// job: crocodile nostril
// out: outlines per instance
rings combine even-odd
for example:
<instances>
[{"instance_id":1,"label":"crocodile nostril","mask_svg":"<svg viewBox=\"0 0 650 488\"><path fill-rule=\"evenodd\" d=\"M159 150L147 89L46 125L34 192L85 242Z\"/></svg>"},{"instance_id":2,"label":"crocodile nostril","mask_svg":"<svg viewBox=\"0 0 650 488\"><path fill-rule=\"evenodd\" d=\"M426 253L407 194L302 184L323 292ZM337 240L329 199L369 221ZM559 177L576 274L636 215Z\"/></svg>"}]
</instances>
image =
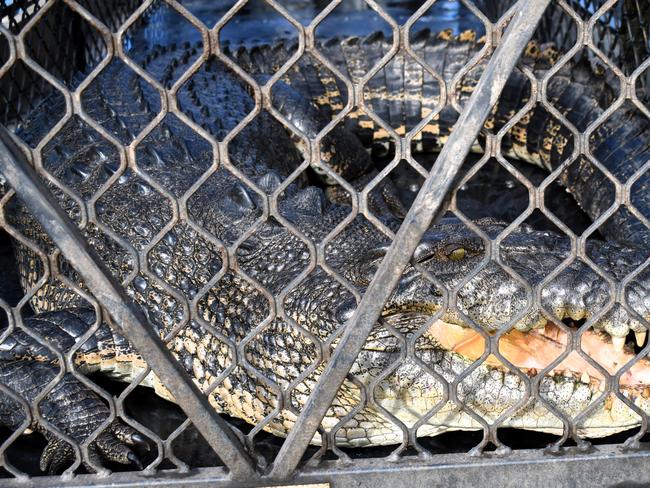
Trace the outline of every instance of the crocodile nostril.
<instances>
[{"instance_id":1,"label":"crocodile nostril","mask_svg":"<svg viewBox=\"0 0 650 488\"><path fill-rule=\"evenodd\" d=\"M357 306L356 301L352 300L347 300L342 304L338 307L335 313L335 317L338 322L342 324L346 323L353 315L355 311Z\"/></svg>"}]
</instances>

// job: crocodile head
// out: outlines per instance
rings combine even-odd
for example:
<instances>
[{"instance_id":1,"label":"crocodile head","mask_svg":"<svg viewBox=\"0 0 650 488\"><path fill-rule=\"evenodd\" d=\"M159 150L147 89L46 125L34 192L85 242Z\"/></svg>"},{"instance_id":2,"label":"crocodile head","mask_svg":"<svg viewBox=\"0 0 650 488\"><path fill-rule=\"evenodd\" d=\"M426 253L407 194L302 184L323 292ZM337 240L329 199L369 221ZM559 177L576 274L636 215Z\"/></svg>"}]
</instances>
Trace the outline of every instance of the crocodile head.
<instances>
[{"instance_id":1,"label":"crocodile head","mask_svg":"<svg viewBox=\"0 0 650 488\"><path fill-rule=\"evenodd\" d=\"M418 435L433 435L450 430L482 429L481 417L490 423L505 413L502 425L562 434L562 415L576 419L578 434L591 437L605 436L640 424L640 417L625 401L650 413L650 362L643 357L620 375L620 397L608 390L607 374L615 375L635 356L632 347L624 342L630 330L643 342L646 330L641 321L650 319L650 273L632 274L647 258L647 251L633 246L596 241L587 243L586 254L593 264L577 258L562 271L556 271L571 256L569 241L555 234L524 227L504 238L495 250L488 253L485 241L458 221L445 219L426 233L354 365L352 374L372 392L372 402L341 426L339 422L361 398L358 385L347 379L323 425L335 428L337 444L355 446L400 443L404 432L387 415L412 426L439 405L440 409L418 424ZM289 397L298 411L304 403L322 368L301 379L308 367L319 362L315 340L336 348L343 327L356 308L357 298L365 291L391 243L389 237L360 215L337 234L337 225L350 214L350 208L326 202L320 190L312 187L287 194L278 203L279 213L296 228L290 231L273 219L243 243L237 255L239 267L275 295L283 296L283 317L261 331L247 351L247 362L273 382L293 390ZM259 423L278 406L277 394L268 393L263 410L258 403L234 408L221 398L234 398L235 385L214 390L217 407ZM309 253L297 230L319 245L327 235L322 261L312 263L312 270L301 279L297 276L310 265ZM292 412L284 410L264 428L283 436L296 418ZM474 223L480 232L496 237L507 226L487 218ZM609 275L615 283L625 283L621 291L628 309L610 303ZM509 365L498 359L486 345L488 336L499 335L497 349ZM446 400L445 380L465 407ZM572 352L553 364L572 342L585 353ZM252 301L257 292L248 287L242 294ZM444 299L456 290L455 306ZM229 322L245 323L252 318L242 316ZM541 307L531 304L537 292ZM260 397L265 389L258 386L255 396ZM262 315L251 321L257 324L266 317ZM502 265L489 257L499 255ZM585 331L576 326L586 320ZM268 186L268 175L261 186Z\"/></svg>"},{"instance_id":2,"label":"crocodile head","mask_svg":"<svg viewBox=\"0 0 650 488\"><path fill-rule=\"evenodd\" d=\"M405 274L429 274L436 284L420 279L409 289L404 278L384 309L384 314L354 368L365 384L378 384L374 389L375 402L410 427L437 406L441 409L420 425L417 435L432 435L449 430L483 428L478 416L488 423L501 419L502 425L558 434L563 433L562 415L575 420L579 436L601 437L640 425L641 417L629 404L650 413L650 361L643 356L627 370L635 354L632 344L625 344L628 333L633 332L638 346L643 346L647 331L641 322L650 319L650 272L633 273L649 258L647 249L599 241L588 242L585 253L593 263L593 268L577 258L564 270L555 272L571 256L568 238L524 227L505 238L490 254L483 240L458 221L444 221L431 229L414 254L413 265ZM487 219L474 223L480 231L493 238L505 230L506 225ZM443 299L425 301L421 291L427 289L434 296L445 294L436 290L457 291L456 306L442 305ZM623 283L620 293L628 307L608 303L615 290L604 276L610 276L614 284ZM460 408L451 401L445 403L445 380L467 408ZM619 396L608 391L606 376L619 374ZM401 443L402 430L386 427L385 437ZM362 435L349 443L363 445L369 441ZM411 343L415 361L403 355ZM496 336L493 350L488 344L488 336ZM531 305L537 292L541 306ZM489 258L498 254L503 265ZM416 295L421 302L414 305L410 300ZM505 362L493 354L497 349ZM583 354L569 351L582 348Z\"/></svg>"}]
</instances>

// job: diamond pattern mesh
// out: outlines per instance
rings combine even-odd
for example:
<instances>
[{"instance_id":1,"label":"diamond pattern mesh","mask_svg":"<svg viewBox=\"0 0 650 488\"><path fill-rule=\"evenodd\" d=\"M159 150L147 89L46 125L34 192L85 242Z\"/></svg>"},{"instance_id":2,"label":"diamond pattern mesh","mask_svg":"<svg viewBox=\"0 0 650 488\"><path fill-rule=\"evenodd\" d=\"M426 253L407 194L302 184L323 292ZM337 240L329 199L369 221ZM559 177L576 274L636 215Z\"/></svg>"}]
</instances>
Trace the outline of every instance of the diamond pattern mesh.
<instances>
[{"instance_id":1,"label":"diamond pattern mesh","mask_svg":"<svg viewBox=\"0 0 650 488\"><path fill-rule=\"evenodd\" d=\"M260 469L272 463L308 398L419 188L509 22L515 1L427 2L410 12L388 12L387 2L363 1L362 14L375 32L351 37L331 25L355 10L344 2L332 2L308 15L292 2L224 3L207 15L196 1L0 1L0 117L51 192L134 303L141 305L164 344L217 410L224 413ZM646 368L648 254L643 245L613 242L617 236L628 240L649 227L646 162L630 168L614 164L618 156L640 161L650 153L640 127L647 128L650 67L647 6L640 0L553 1L516 70L499 103L459 175L443 219L454 228L434 228L419 247L403 286L407 297L434 296L438 307L424 315L391 300L347 377L307 451L304 466L359 457L399 459L461 451L476 455L549 445L554 452L572 444L588 449L587 431L604 415L629 429L606 442L637 446L647 429L648 390L629 383ZM21 264L0 287L1 355L19 351L37 359L41 384L21 396L12 382L0 383L4 409L15 412L0 445L2 475L22 480L38 473L42 448L62 441L72 462L58 466L66 475L87 470L107 474L95 441L131 427L147 440L149 451L134 447L147 472L224 464L181 410L138 387L150 386L167 401L175 398L116 329L77 273L9 187L0 186L2 244L7 263L16 263L8 248L10 238ZM106 404L106 415L79 442L48 416L47 408L68 383ZM522 340L533 322L555 338L546 363L519 360ZM337 163L336 143L353 129L373 159L363 171ZM233 33L251 11L278 25L273 42L237 41ZM453 23L433 33L420 29L444 4L454 3L472 31ZM516 245L520 235L535 228L554 241L537 263ZM474 263L452 276L426 263L439 255ZM600 351L597 340L613 349L630 334L638 346L625 346L625 359L612 364ZM62 340L47 312L67 308L75 325ZM510 430L525 425L533 417L542 432L527 443ZM569 280L584 302L554 295L556 284ZM494 309L471 298L484 295L485 283L500 283L490 294ZM580 212L561 191L567 184L582 196ZM440 358L440 346L445 340L463 353ZM95 375L103 367L127 386ZM524 159L550 171L532 170L512 159ZM313 296L338 298L327 310ZM578 108L566 103L571 97L595 103ZM606 205L589 198L592 193L611 197ZM135 465L113 464L110 469L133 470ZM300 116L302 109L315 116L312 124ZM317 225L303 215L322 213ZM461 338L454 344L444 323ZM570 83L587 85L579 94Z\"/></svg>"}]
</instances>

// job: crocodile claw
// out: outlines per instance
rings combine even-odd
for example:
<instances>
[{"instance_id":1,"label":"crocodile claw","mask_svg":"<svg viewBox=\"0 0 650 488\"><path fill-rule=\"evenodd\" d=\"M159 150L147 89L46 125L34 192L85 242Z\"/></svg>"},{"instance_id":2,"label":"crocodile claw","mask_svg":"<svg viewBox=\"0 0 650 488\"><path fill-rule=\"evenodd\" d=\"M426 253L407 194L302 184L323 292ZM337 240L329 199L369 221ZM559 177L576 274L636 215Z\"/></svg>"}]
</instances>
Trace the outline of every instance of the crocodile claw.
<instances>
[{"instance_id":1,"label":"crocodile claw","mask_svg":"<svg viewBox=\"0 0 650 488\"><path fill-rule=\"evenodd\" d=\"M150 446L145 437L140 434L136 432L132 435L131 436L132 445L134 445L140 447L144 449L148 452L150 451Z\"/></svg>"},{"instance_id":2,"label":"crocodile claw","mask_svg":"<svg viewBox=\"0 0 650 488\"><path fill-rule=\"evenodd\" d=\"M112 429L119 440L131 446L137 446L143 448L148 452L150 450L150 446L146 438L140 433L129 426L121 422L115 421Z\"/></svg>"},{"instance_id":3,"label":"crocodile claw","mask_svg":"<svg viewBox=\"0 0 650 488\"><path fill-rule=\"evenodd\" d=\"M143 466L137 455L132 452L127 453L127 458L130 464L134 465L139 470L143 470Z\"/></svg>"}]
</instances>

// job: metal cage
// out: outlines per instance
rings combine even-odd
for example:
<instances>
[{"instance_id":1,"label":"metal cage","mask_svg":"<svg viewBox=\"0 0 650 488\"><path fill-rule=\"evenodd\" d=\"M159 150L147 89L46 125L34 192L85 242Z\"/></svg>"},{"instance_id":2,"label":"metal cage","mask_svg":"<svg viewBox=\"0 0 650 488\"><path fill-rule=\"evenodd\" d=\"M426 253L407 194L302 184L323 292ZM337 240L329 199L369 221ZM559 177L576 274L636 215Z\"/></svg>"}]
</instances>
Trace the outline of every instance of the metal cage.
<instances>
[{"instance_id":1,"label":"metal cage","mask_svg":"<svg viewBox=\"0 0 650 488\"><path fill-rule=\"evenodd\" d=\"M0 247L6 272L0 280L0 350L20 331L54 354L60 371L31 404L3 384L0 391L22 409L25 419L15 430L2 433L0 449L1 486L201 486L261 486L293 483L368 486L452 484L515 485L650 482L646 468L648 416L618 388L621 376L650 351L650 343L639 348L631 362L612 374L579 350L580 338L607 309L573 329L557 324L571 336L571 347L536 375L517 373L527 387L517 404L488 420L472 412L480 430L420 440L416 431L448 401L468 411L458 387L489 356L514 369L499 349L499 341L525 312L515 314L493 334L481 333L486 345L477 361L450 383L415 357L415 344L423 329L409 338L390 328L401 349L398 360L386 366L373 386L366 385L347 375L423 235L434 220L449 211L494 250L517 228L536 214L566 235L571 249L566 259L539 284L527 284L495 251L463 280L466 284L493 260L526 291L530 307L542 309L540 290L577 260L585 261L614 291L607 310L622 306L648 329L650 324L622 299L625 284L648 269L648 259L620 283L602 271L590 258L586 243L621 205L629 206L634 217L650 228L649 216L630 206L630 190L643 174L642 170L623 183L610 176L616 191L612 208L596 219L573 227L554 215L543 202L545 193L587 145L596 123L582 131L571 129L577 152L549 176L530 177L502 153L500 141L531 106L522 107L498 133L483 133L484 157L466 158L513 69L527 71L537 102L566 126L573 127L543 94L549 79L537 80L518 59L531 38L557 46L558 60L549 78L571 60L584 58L618 97L600 120L607 118L623 103L632 104L641 115L650 118L650 3L640 0L405 1L409 9L400 23L389 13L391 3L377 0L316 2L310 19L298 17L291 2L263 0L263 15L284 19L297 38L296 49L265 83L238 66L220 35L252 4L246 0L219 3L211 20L201 19L195 8L200 2L173 0L0 0L0 126ZM206 323L205 329L233 352L234 360L214 381L222 383L236 367L251 371L258 378L264 376L245 360L244 348L277 317L288 321L282 299L318 266L355 296L359 305L335 339L322 340L295 325L318 349L318 361L306 367L288 386L275 385L280 405L256 427L217 413L168 349L184 324L201 319L197 301L167 283L159 285L184 311L179 325L162 341L123 291L143 276L156 281L146 256L177 225L190 225L198 242L223 256L224 267L207 280L204 291L231 272L243 277L271 304L269 316L238 344ZM270 195L255 187L265 200L262 218L231 244L223 243L188 218L188 200L219 167L227 168L249 188L256 183L240 175L227 156L228 146L263 109L297 138L306 140L311 153L290 179L315 168L337 182L349 194L351 213L320 243L314 243L278 210L284 186ZM453 79L458 80L481 61L489 60L471 98L459 110L454 85L447 86L445 104L459 111L463 131L453 131L436 160L428 166L410 150L415 137L436 114L427 114L408 132L398 132L366 107L363 92L374 76L401 51L422 64L408 39L418 23L432 8L444 3L462 9L485 36L485 46ZM345 7L382 21L393 43L378 65L355 79L343 79L350 98L315 139L304 135L274 106L272 88L302 56L312 56L337 77L345 77L319 50L318 26ZM101 319L65 351L25 325L40 288L50 279L67 285L128 339L149 366L124 389L77 372L73 356L99 330ZM602 374L606 388L601 395L628 407L640 418L640 427L602 442L589 442L578 435L577 419L563 413L540 395L541 380L575 351ZM174 102L179 89L213 56L249 84L256 108L220 141L196 123ZM149 85L162 101L159 111L127 145L84 109L82 95L116 57ZM192 187L179 197L138 166L137 146L170 114L203 139L215 157ZM42 152L71 118L78 119L114 147L119 168L86 200L47 170ZM365 110L375 126L385 129L393 143L376 176L359 190L319 163L321 141L358 108ZM168 201L171 211L144 246L134 246L98 218L95 207L125 171L132 171ZM278 292L272 293L236 265L238 249L270 219L275 219L308 250L307 267ZM356 216L362 216L393 241L362 294L324 262L323 251ZM111 417L80 444L45 419L38 405L68 373L109 404ZM465 213L459 195L492 159L497 173L519 187L526 202L499 235L487 235ZM410 426L376 402L372 389L407 361L416 362L424 372L446 386L443 400ZM175 23L184 23L201 44L191 67L167 86L141 66L143 32L154 33L169 26L158 24L162 10ZM145 436L151 449L142 470L125 467L112 472L94 461L92 444L116 417ZM381 180L402 167L419 177L412 205L396 232L383 226L368 206L370 192ZM336 433L366 405L372 405L404 434L393 446L343 450L335 445ZM528 438L499 426L530 400L541 401L563 425L563 435ZM70 444L75 461L59 476L41 474L37 467L44 440L25 435L33 418L43 424L47 433ZM295 424L284 441L264 432L295 387L321 365L323 372L301 411L294 409ZM134 268L120 278L109 274L82 233L91 227L106 233L132 254ZM362 391L360 403L345 413L338 425L327 429L320 424L345 378ZM52 239L45 247L17 231L6 212L19 198ZM29 249L38 265L38 282L22 290L10 247L10 238ZM27 142L20 138L20 128L31 115L56 99L63 110L52 115L38 140ZM150 367L183 412L135 388L146 379ZM159 406L173 425L157 429L146 421L158 415L141 403ZM455 299L462 283L445 294L446 308L463 315ZM57 202L62 194L78 207L74 222ZM316 433L322 436L323 447L308 446Z\"/></svg>"}]
</instances>

